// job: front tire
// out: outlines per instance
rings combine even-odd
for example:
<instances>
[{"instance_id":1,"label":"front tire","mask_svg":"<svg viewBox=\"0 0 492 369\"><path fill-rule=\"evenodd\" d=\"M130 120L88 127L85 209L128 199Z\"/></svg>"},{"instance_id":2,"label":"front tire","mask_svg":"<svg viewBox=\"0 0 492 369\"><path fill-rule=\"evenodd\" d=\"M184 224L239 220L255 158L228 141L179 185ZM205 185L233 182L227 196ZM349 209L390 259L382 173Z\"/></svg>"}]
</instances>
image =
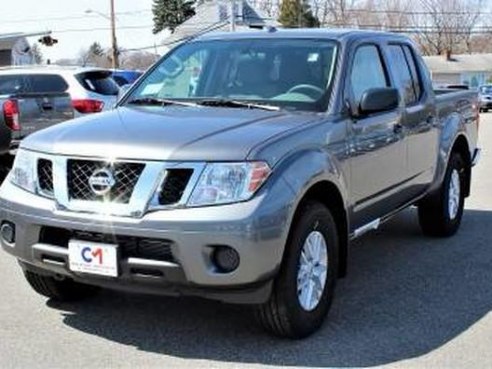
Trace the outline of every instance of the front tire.
<instances>
[{"instance_id":1,"label":"front tire","mask_svg":"<svg viewBox=\"0 0 492 369\"><path fill-rule=\"evenodd\" d=\"M99 291L97 287L79 283L67 278L59 279L53 278L55 277L41 275L25 269L24 274L27 281L35 292L51 299L62 302L75 301L84 299L93 295Z\"/></svg>"},{"instance_id":2,"label":"front tire","mask_svg":"<svg viewBox=\"0 0 492 369\"><path fill-rule=\"evenodd\" d=\"M457 153L452 153L448 165L444 179L442 184L438 191L429 197L422 200L418 208L419 223L424 234L433 237L449 237L455 234L460 226L464 208L466 173L465 163L461 156Z\"/></svg>"},{"instance_id":3,"label":"front tire","mask_svg":"<svg viewBox=\"0 0 492 369\"><path fill-rule=\"evenodd\" d=\"M277 336L291 338L303 338L315 332L322 324L331 306L337 277L338 251L339 243L336 224L328 208L318 202L309 202L302 207L286 244L285 255L279 274L275 280L271 296L268 301L257 308L257 317L261 325L269 332Z\"/></svg>"}]
</instances>

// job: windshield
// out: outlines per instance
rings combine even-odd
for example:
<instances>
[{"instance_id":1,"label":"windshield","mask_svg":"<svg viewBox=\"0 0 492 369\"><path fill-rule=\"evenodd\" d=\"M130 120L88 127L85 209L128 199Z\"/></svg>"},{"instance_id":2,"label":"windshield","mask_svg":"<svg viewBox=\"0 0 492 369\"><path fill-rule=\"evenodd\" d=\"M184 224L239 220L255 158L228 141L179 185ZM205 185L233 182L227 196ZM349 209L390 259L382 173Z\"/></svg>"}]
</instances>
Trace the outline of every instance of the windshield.
<instances>
[{"instance_id":1,"label":"windshield","mask_svg":"<svg viewBox=\"0 0 492 369\"><path fill-rule=\"evenodd\" d=\"M250 39L243 40L203 41L184 44L170 52L139 84L133 93L129 95L127 101L147 98L194 101L207 100L232 100L276 106L291 109L321 111L326 109L328 102L329 88L332 80L336 55L336 43L328 40L292 39L277 40L273 39Z\"/></svg>"},{"instance_id":2,"label":"windshield","mask_svg":"<svg viewBox=\"0 0 492 369\"><path fill-rule=\"evenodd\" d=\"M483 94L485 94L492 95L492 86L482 86L480 89L480 93Z\"/></svg>"}]
</instances>

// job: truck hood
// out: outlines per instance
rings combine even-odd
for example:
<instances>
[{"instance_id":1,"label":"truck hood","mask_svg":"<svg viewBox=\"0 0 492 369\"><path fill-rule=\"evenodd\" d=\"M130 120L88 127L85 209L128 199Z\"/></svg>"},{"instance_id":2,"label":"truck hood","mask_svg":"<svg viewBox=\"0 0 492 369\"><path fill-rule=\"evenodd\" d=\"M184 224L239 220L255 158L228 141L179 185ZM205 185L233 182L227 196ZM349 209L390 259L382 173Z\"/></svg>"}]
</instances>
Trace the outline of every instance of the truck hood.
<instances>
[{"instance_id":1,"label":"truck hood","mask_svg":"<svg viewBox=\"0 0 492 369\"><path fill-rule=\"evenodd\" d=\"M253 148L272 137L296 128L316 118L317 114L297 114L281 111L203 107L187 107L169 106L167 107L120 107L109 112L88 116L63 123L35 133L24 140L20 147L46 153L62 155L127 159L178 161L221 161L244 160Z\"/></svg>"}]
</instances>

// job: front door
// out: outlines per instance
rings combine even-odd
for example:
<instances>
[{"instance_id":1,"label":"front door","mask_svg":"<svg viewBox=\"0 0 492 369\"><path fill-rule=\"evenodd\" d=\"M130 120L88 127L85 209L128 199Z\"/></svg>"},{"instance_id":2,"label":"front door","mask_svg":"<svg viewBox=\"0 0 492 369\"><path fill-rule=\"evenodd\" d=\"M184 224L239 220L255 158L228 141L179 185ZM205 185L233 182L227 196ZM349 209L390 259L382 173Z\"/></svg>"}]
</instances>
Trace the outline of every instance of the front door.
<instances>
[{"instance_id":1,"label":"front door","mask_svg":"<svg viewBox=\"0 0 492 369\"><path fill-rule=\"evenodd\" d=\"M399 191L403 184L407 167L405 142L402 127L402 109L396 108L395 110L361 117L354 119L349 124L349 149L351 157L351 194L354 216L353 230L366 224L386 214L399 206ZM357 47L353 56L346 93L353 107L358 107L363 94L367 89L392 86L379 47L374 44L364 44Z\"/></svg>"}]
</instances>

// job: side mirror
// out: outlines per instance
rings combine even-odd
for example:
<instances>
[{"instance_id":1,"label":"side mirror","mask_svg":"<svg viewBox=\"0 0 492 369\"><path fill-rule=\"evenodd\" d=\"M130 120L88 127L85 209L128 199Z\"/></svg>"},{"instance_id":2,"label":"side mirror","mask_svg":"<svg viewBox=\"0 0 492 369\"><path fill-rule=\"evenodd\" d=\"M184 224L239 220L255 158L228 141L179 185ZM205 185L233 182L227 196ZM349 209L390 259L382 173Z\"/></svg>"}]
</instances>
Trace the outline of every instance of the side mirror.
<instances>
[{"instance_id":1,"label":"side mirror","mask_svg":"<svg viewBox=\"0 0 492 369\"><path fill-rule=\"evenodd\" d=\"M399 103L399 93L397 89L393 88L373 88L365 91L362 96L359 107L359 113L363 115L387 111L392 110L397 108Z\"/></svg>"}]
</instances>

